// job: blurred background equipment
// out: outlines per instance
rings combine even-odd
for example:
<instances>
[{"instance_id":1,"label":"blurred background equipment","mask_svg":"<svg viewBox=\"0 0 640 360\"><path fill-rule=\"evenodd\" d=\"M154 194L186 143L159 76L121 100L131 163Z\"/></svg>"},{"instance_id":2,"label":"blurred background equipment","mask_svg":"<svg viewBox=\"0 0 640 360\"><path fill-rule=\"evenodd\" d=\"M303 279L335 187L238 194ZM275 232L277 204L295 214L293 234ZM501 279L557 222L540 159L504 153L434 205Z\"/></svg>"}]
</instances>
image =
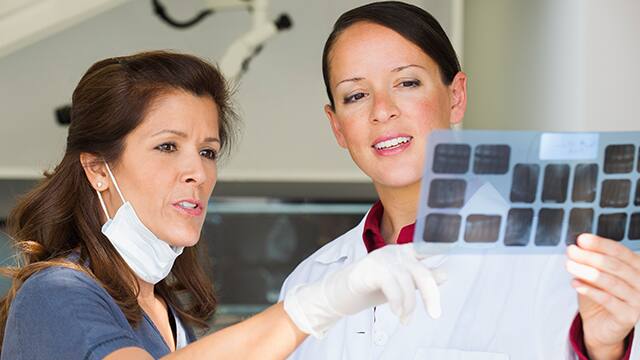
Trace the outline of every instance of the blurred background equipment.
<instances>
[{"instance_id":1,"label":"blurred background equipment","mask_svg":"<svg viewBox=\"0 0 640 360\"><path fill-rule=\"evenodd\" d=\"M252 18L250 30L246 32L234 41L228 48L219 62L221 70L228 80L237 81L248 69L249 63L261 50L267 40L281 31L291 28L292 24L290 16L285 13L281 13L276 20L270 20L268 16L269 0L209 0L205 1L207 8L201 11L192 19L185 21L179 21L172 18L159 0L152 0L153 7L156 14L169 25L181 29L188 28L195 25L208 16L217 12L225 11L246 10L250 13Z\"/></svg>"}]
</instances>

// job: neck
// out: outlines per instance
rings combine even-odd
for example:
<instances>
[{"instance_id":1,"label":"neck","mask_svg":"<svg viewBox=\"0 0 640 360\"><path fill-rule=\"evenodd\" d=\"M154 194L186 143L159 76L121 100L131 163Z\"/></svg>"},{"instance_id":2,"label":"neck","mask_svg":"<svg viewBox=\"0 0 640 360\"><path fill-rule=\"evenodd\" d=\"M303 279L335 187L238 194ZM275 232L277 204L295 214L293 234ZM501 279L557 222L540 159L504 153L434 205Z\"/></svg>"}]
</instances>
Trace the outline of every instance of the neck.
<instances>
[{"instance_id":1,"label":"neck","mask_svg":"<svg viewBox=\"0 0 640 360\"><path fill-rule=\"evenodd\" d=\"M381 224L381 234L387 243L396 243L399 234L402 228L416 221L418 201L420 190L421 181L402 187L386 187L375 183L376 190L384 209Z\"/></svg>"},{"instance_id":2,"label":"neck","mask_svg":"<svg viewBox=\"0 0 640 360\"><path fill-rule=\"evenodd\" d=\"M138 283L140 292L137 297L138 303L144 308L145 306L153 304L156 300L154 289L154 284L149 283L142 280L138 278Z\"/></svg>"}]
</instances>

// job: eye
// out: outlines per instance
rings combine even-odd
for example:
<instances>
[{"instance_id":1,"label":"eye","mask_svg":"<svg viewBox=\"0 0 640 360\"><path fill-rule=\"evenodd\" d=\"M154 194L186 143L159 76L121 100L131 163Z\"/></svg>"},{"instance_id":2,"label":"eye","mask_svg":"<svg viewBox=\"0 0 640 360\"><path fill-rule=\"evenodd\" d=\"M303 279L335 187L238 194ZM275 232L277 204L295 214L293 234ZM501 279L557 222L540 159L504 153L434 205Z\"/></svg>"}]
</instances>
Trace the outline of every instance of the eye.
<instances>
[{"instance_id":1,"label":"eye","mask_svg":"<svg viewBox=\"0 0 640 360\"><path fill-rule=\"evenodd\" d=\"M398 86L403 87L417 87L421 85L421 82L418 80L407 80L400 82Z\"/></svg>"},{"instance_id":2,"label":"eye","mask_svg":"<svg viewBox=\"0 0 640 360\"><path fill-rule=\"evenodd\" d=\"M216 160L218 157L218 152L212 149L204 149L200 151L200 155L208 159L212 160Z\"/></svg>"},{"instance_id":3,"label":"eye","mask_svg":"<svg viewBox=\"0 0 640 360\"><path fill-rule=\"evenodd\" d=\"M367 96L367 94L360 92L358 93L356 93L349 96L344 97L343 102L346 104L355 102Z\"/></svg>"},{"instance_id":4,"label":"eye","mask_svg":"<svg viewBox=\"0 0 640 360\"><path fill-rule=\"evenodd\" d=\"M163 152L172 152L177 150L176 144L175 143L167 142L169 143L164 143L157 146L156 149Z\"/></svg>"}]
</instances>

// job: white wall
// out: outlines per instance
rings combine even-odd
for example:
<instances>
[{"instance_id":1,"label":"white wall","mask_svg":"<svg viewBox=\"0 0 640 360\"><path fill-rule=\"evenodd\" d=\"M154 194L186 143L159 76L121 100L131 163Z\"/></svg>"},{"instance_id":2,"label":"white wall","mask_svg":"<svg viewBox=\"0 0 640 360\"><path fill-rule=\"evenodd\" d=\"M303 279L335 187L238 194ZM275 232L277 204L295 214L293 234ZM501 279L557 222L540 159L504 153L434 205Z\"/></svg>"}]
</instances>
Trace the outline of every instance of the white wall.
<instances>
[{"instance_id":1,"label":"white wall","mask_svg":"<svg viewBox=\"0 0 640 360\"><path fill-rule=\"evenodd\" d=\"M584 39L586 46L584 57L585 64L585 128L590 129L615 130L640 130L640 114L638 110L640 102L640 0L610 0L604 1L590 0L585 12L586 30Z\"/></svg>"},{"instance_id":2,"label":"white wall","mask_svg":"<svg viewBox=\"0 0 640 360\"><path fill-rule=\"evenodd\" d=\"M640 100L640 42L637 38L640 33L640 2L633 0L537 0L466 0L465 5L464 50L464 69L469 75L469 104L464 126L468 128L524 129L555 131L588 130L640 130L635 104ZM244 12L215 14L190 30L179 31L168 27L153 15L150 1L137 0L125 4L0 59L0 179L33 177L59 160L64 148L66 128L54 124L53 108L69 102L72 90L84 71L94 62L101 58L149 49L166 48L193 53L215 61L234 38L248 28L250 19ZM243 140L235 154L222 170L222 178L228 180L274 181L366 181L364 177L352 163L347 153L336 145L322 111L322 106L326 101L320 71L322 44L339 13L367 1L345 0L272 0L273 18L284 10L293 17L294 28L273 38L254 60L235 97L243 120ZM187 19L200 9L201 0L163 0L174 17ZM449 29L452 1L448 0L413 1L429 10Z\"/></svg>"},{"instance_id":3,"label":"white wall","mask_svg":"<svg viewBox=\"0 0 640 360\"><path fill-rule=\"evenodd\" d=\"M72 91L84 71L93 63L102 58L151 49L173 49L195 54L216 61L233 39L248 29L250 17L244 12L214 14L193 28L181 31L170 28L153 15L150 1L132 1L0 59L0 178L23 178L36 176L59 160L65 146L66 128L55 124L53 109L70 101ZM272 39L251 64L250 70L243 79L236 98L243 122L243 140L234 155L221 171L224 180L293 181L365 181L364 177L352 163L347 153L336 145L321 108L326 101L321 74L321 55L323 43L335 19L344 11L367 1L343 0L273 0L271 9L274 18L281 12L290 13L295 27ZM200 9L201 1L164 0L169 12L177 18L188 19ZM425 7L441 20L445 28L449 27L449 0L413 1Z\"/></svg>"},{"instance_id":4,"label":"white wall","mask_svg":"<svg viewBox=\"0 0 640 360\"><path fill-rule=\"evenodd\" d=\"M469 75L469 104L465 124L466 128L536 130L549 131L577 131L640 130L640 123L635 105L640 97L640 42L638 38L640 31L640 3L636 0L539 0L535 1L517 0L467 0L465 10L465 69Z\"/></svg>"}]
</instances>

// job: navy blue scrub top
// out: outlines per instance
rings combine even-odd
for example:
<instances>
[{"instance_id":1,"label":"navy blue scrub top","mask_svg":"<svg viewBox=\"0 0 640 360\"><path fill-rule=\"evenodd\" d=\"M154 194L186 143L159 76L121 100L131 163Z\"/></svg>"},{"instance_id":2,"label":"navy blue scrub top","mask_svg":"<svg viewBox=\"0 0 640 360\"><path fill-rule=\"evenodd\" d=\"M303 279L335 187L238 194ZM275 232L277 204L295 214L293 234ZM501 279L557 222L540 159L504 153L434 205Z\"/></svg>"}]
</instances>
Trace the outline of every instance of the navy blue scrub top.
<instances>
[{"instance_id":1,"label":"navy blue scrub top","mask_svg":"<svg viewBox=\"0 0 640 360\"><path fill-rule=\"evenodd\" d=\"M110 295L93 279L83 272L63 267L49 267L31 276L20 288L10 308L5 330L0 360L77 359L100 359L120 348L133 346L143 348L155 358L159 358L171 352L157 329L145 314L135 330L128 322L124 314ZM195 340L193 333L185 327L188 343Z\"/></svg>"}]
</instances>

